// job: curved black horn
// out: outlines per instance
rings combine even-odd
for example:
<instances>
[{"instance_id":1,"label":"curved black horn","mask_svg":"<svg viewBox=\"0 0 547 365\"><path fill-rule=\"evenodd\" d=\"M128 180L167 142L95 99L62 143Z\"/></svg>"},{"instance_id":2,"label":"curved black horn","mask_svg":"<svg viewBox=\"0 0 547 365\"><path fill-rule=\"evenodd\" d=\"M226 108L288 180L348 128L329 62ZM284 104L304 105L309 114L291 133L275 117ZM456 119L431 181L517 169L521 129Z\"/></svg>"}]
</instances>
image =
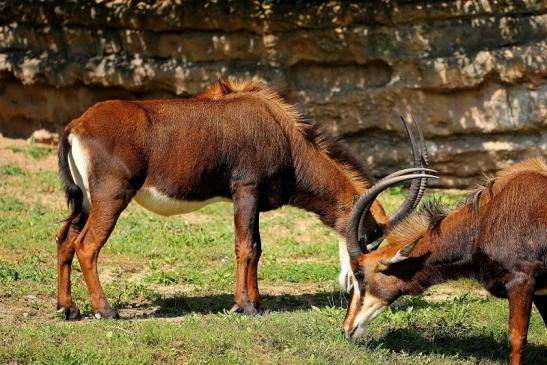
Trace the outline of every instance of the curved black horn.
<instances>
[{"instance_id":1,"label":"curved black horn","mask_svg":"<svg viewBox=\"0 0 547 365\"><path fill-rule=\"evenodd\" d=\"M414 124L417 130L421 153L421 162L422 166L429 166L429 158L428 153L420 124L418 122L414 117L414 115L411 115ZM427 184L427 180L421 178L419 189L416 200L412 208L414 210L423 196Z\"/></svg>"},{"instance_id":2,"label":"curved black horn","mask_svg":"<svg viewBox=\"0 0 547 365\"><path fill-rule=\"evenodd\" d=\"M387 226L392 227L409 215L415 208L418 204L425 191L425 187L428 180L424 178L422 179L412 181L405 200L396 212L389 220ZM427 162L422 155L425 148L425 144L423 140L423 135L420 127L414 118L413 119L414 124L416 124L419 136L419 141L417 142L406 120L401 115L401 118L411 145L414 168L422 167L423 168L427 168ZM426 169L422 170L422 172L429 171Z\"/></svg>"},{"instance_id":3,"label":"curved black horn","mask_svg":"<svg viewBox=\"0 0 547 365\"><path fill-rule=\"evenodd\" d=\"M410 175L392 176L381 180L369 189L367 191L357 202L354 206L347 227L347 247L349 255L351 259L356 259L363 253L359 244L358 239L359 221L366 215L370 214L369 211L374 201L381 192L393 185L400 182L413 179L432 178L438 178L437 176L425 174L408 174Z\"/></svg>"},{"instance_id":4,"label":"curved black horn","mask_svg":"<svg viewBox=\"0 0 547 365\"><path fill-rule=\"evenodd\" d=\"M422 150L422 154L423 164L427 166L429 165L429 157L427 149L425 143L421 127L419 123L415 118L414 115L411 115L413 122L416 126L418 133L420 144Z\"/></svg>"},{"instance_id":5,"label":"curved black horn","mask_svg":"<svg viewBox=\"0 0 547 365\"><path fill-rule=\"evenodd\" d=\"M437 171L432 169L426 168L408 168L406 169L400 170L390 174L384 177L383 179L386 179L410 173L437 173ZM359 231L358 236L360 241L364 239L366 240L367 235L366 233L369 227L370 222L367 222L365 216L362 216L359 223ZM423 191L420 190L419 193L418 202L422 195L423 195ZM424 185L424 192L425 190L425 183ZM422 187L422 184L419 185ZM412 210L415 208L414 206ZM424 179L419 179L422 180ZM366 242L369 243L371 242Z\"/></svg>"}]
</instances>

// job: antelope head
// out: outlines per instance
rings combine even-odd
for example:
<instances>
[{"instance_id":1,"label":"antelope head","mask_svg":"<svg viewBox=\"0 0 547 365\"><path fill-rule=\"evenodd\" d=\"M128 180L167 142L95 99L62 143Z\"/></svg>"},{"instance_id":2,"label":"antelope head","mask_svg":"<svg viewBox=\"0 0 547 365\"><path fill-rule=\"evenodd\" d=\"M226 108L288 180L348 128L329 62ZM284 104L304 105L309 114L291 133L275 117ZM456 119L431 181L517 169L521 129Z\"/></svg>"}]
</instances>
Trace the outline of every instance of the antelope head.
<instances>
[{"instance_id":1,"label":"antelope head","mask_svg":"<svg viewBox=\"0 0 547 365\"><path fill-rule=\"evenodd\" d=\"M344 323L344 329L347 337L357 338L363 334L365 325L385 309L389 305L389 301L375 296L367 292L367 273L363 271L364 263L370 255L374 256L374 251L380 244L389 231L410 214L418 204L424 193L428 178L439 178L431 174L437 171L428 168L428 156L420 125L412 118L418 132L419 141L417 142L407 122L401 117L403 123L411 144L414 163L414 167L401 170L393 173L380 180L368 190L354 205L348 224L346 241L353 274L348 311ZM372 205L381 192L394 185L407 180L412 180L408 193L404 201L394 215L389 218L385 225L373 224L374 220L371 210ZM381 266L385 268L392 264L406 259L414 246L411 242L388 258L381 261ZM372 272L376 272L379 265L373 265ZM370 261L376 261L372 257Z\"/></svg>"}]
</instances>

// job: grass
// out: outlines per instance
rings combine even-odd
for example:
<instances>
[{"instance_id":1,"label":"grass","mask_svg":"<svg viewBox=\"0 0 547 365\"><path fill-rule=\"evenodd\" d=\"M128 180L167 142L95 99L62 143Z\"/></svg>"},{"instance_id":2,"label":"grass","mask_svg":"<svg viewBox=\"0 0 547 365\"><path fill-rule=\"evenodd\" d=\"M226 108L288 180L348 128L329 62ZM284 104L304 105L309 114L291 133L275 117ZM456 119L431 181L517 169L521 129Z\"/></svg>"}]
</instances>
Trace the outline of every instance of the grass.
<instances>
[{"instance_id":1,"label":"grass","mask_svg":"<svg viewBox=\"0 0 547 365\"><path fill-rule=\"evenodd\" d=\"M12 152L16 153L20 153L25 155L35 160L38 160L43 158L56 152L53 147L45 147L36 145L32 142L29 146L10 146L9 148Z\"/></svg>"},{"instance_id":2,"label":"grass","mask_svg":"<svg viewBox=\"0 0 547 365\"><path fill-rule=\"evenodd\" d=\"M0 166L0 174L4 176L22 176L26 175L25 171L24 171L20 168L16 166L8 164Z\"/></svg>"},{"instance_id":3,"label":"grass","mask_svg":"<svg viewBox=\"0 0 547 365\"><path fill-rule=\"evenodd\" d=\"M15 165L1 165L0 171L0 363L75 364L135 364L170 363L245 364L249 363L294 364L364 363L369 364L502 364L507 362L507 302L480 294L477 284L469 280L447 283L422 296L402 298L370 325L366 338L358 343L349 342L340 333L347 302L336 283L338 268L338 238L311 214L289 207L261 215L263 251L259 272L263 301L269 312L259 318L227 313L231 305L235 271L233 247L232 206L226 203L209 206L196 213L166 219L152 214L132 204L122 215L111 238L101 254L99 269L105 292L124 319L118 321L84 320L72 323L63 322L54 312L56 284L54 235L60 221L67 213L56 173L52 170L32 172ZM529 363L539 363L547 358L547 332L535 309L531 321L526 358ZM73 295L83 313L90 316L88 295L76 260L73 272ZM392 211L403 198L403 190L394 188L382 195L382 202ZM461 200L462 196L435 193L437 197L453 207ZM444 300L434 299L440 291Z\"/></svg>"}]
</instances>

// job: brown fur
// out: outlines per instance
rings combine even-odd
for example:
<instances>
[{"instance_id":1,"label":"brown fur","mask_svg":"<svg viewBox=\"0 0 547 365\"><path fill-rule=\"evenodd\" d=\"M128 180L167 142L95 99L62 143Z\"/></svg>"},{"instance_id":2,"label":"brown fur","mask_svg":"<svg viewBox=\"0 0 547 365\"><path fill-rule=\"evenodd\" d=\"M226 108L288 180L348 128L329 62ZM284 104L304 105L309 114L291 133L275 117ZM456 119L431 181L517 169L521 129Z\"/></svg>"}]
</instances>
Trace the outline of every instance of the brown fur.
<instances>
[{"instance_id":1,"label":"brown fur","mask_svg":"<svg viewBox=\"0 0 547 365\"><path fill-rule=\"evenodd\" d=\"M534 301L547 326L547 298L533 294L547 286L547 166L539 157L512 166L498 173L496 177L489 180L474 198L451 213L437 220L418 214L408 219L389 236L390 245L369 254L361 256L355 270L367 281L360 280L361 291L389 304L403 294L419 294L432 285L448 280L466 277L478 279L493 295L509 299L510 313L509 328L512 364L522 364L522 353L528 328L531 306ZM345 328L353 328L350 319L354 317L361 301L352 300L356 304L348 309ZM407 259L400 260L404 248L413 250ZM400 258L392 264L388 263L392 258Z\"/></svg>"},{"instance_id":2,"label":"brown fur","mask_svg":"<svg viewBox=\"0 0 547 365\"><path fill-rule=\"evenodd\" d=\"M296 154L297 158L302 158L298 163L297 168L303 170L301 174L313 173L313 168L310 168L316 153L320 152L325 158L334 160L338 168L353 179L359 190L363 190L375 180L363 164L339 139L332 136L317 124L301 115L294 106L289 104L274 90L264 83L251 80L234 81L230 80L220 80L197 97L203 99L219 100L227 96L240 97L245 93L260 98L262 102L267 103L276 114L275 120L280 122L294 140L296 150L303 153L307 148L312 148L311 156L307 153ZM297 133L303 136L303 140Z\"/></svg>"},{"instance_id":3,"label":"brown fur","mask_svg":"<svg viewBox=\"0 0 547 365\"><path fill-rule=\"evenodd\" d=\"M195 98L171 100L122 101L118 100L97 103L67 126L59 148L59 163L72 213L58 233L59 251L59 306L69 318L77 311L70 294L70 266L74 252L78 256L90 294L93 311L107 317L118 316L105 299L97 274L97 257L102 246L106 243L119 215L138 192L152 187L165 196L176 200L202 201L217 197L229 198L234 202L235 247L237 267L236 272L235 309L255 314L259 309L260 300L257 281L257 267L261 252L261 244L259 232L259 213L289 204L317 213L325 224L344 234L355 196L363 194L371 179L360 161L344 144L301 116L296 110L265 84L249 81L238 82L221 81ZM89 211L82 207L85 196L73 180L69 169L70 137L79 141L90 158L89 189L91 204ZM382 207L377 202L373 207L374 225L386 223L387 219Z\"/></svg>"},{"instance_id":4,"label":"brown fur","mask_svg":"<svg viewBox=\"0 0 547 365\"><path fill-rule=\"evenodd\" d=\"M512 165L498 172L495 176L486 178L483 184L478 186L475 190L469 192L466 203L460 206L459 209L478 209L478 206L486 204L492 197L499 193L516 174L523 172L530 172L539 173L547 176L547 166L541 158L535 157ZM442 221L448 214L447 208L438 201L430 201L425 203L419 211L409 216L395 227L391 231L387 238L389 243L394 244L401 242L408 242L413 241L420 237L428 230L438 230Z\"/></svg>"},{"instance_id":5,"label":"brown fur","mask_svg":"<svg viewBox=\"0 0 547 365\"><path fill-rule=\"evenodd\" d=\"M467 202L470 208L476 209L480 206L488 202L493 196L501 191L512 178L516 174L522 172L530 171L547 175L547 166L543 160L539 157L535 157L512 165L498 172L495 176L486 178L484 183L471 192L468 197Z\"/></svg>"}]
</instances>

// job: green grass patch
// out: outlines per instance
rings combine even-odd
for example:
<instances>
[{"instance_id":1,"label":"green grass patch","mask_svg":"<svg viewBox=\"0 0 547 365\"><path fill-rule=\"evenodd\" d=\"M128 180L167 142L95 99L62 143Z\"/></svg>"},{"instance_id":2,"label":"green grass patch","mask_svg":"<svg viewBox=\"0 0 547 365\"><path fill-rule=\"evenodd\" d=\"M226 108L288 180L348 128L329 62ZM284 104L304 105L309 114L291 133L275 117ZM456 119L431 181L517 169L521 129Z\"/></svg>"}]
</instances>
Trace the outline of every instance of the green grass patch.
<instances>
[{"instance_id":1,"label":"green grass patch","mask_svg":"<svg viewBox=\"0 0 547 365\"><path fill-rule=\"evenodd\" d=\"M36 145L33 143L28 146L11 146L7 147L13 152L16 153L20 153L25 155L35 160L38 160L48 156L56 153L56 150L52 147L45 147Z\"/></svg>"},{"instance_id":2,"label":"green grass patch","mask_svg":"<svg viewBox=\"0 0 547 365\"><path fill-rule=\"evenodd\" d=\"M51 273L43 268L45 262L44 258L36 254L34 254L27 257L23 260L21 262L13 263L4 262L0 256L0 281L32 281L39 282L43 280Z\"/></svg>"},{"instance_id":3,"label":"green grass patch","mask_svg":"<svg viewBox=\"0 0 547 365\"><path fill-rule=\"evenodd\" d=\"M0 175L13 176L22 176L27 175L27 172L23 170L17 166L8 164L4 165L0 165Z\"/></svg>"},{"instance_id":4,"label":"green grass patch","mask_svg":"<svg viewBox=\"0 0 547 365\"><path fill-rule=\"evenodd\" d=\"M259 273L259 279L263 279L274 282L281 281L292 283L315 282L328 282L335 278L339 270L338 265L334 264L302 263L289 261L285 263L273 263L264 265Z\"/></svg>"},{"instance_id":5,"label":"green grass patch","mask_svg":"<svg viewBox=\"0 0 547 365\"><path fill-rule=\"evenodd\" d=\"M20 212L24 211L27 207L27 205L20 201L16 198L11 196L2 196L4 197L0 197L0 210L6 212Z\"/></svg>"}]
</instances>

